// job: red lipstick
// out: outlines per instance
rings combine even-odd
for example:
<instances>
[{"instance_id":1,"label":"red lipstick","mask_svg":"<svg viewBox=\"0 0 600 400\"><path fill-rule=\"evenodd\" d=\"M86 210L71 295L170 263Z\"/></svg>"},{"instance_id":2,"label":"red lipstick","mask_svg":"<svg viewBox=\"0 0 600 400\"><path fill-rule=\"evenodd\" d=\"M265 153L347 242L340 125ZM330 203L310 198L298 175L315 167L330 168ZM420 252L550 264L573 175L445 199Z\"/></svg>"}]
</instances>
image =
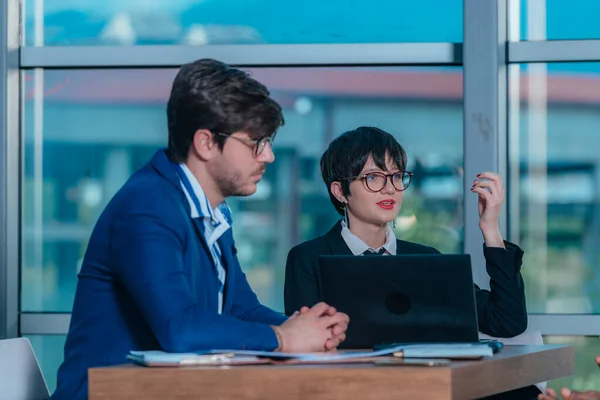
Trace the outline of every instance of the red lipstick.
<instances>
[{"instance_id":1,"label":"red lipstick","mask_svg":"<svg viewBox=\"0 0 600 400\"><path fill-rule=\"evenodd\" d=\"M391 210L394 208L395 204L396 201L392 199L386 199L377 203L377 205L386 210Z\"/></svg>"}]
</instances>

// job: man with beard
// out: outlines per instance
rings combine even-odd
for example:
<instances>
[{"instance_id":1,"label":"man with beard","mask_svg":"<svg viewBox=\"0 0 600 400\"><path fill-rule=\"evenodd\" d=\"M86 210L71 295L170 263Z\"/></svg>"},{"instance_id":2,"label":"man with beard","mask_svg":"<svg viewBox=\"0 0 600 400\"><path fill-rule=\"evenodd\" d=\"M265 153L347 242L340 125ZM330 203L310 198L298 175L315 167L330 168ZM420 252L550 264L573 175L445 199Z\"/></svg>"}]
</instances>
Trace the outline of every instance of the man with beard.
<instances>
[{"instance_id":1,"label":"man with beard","mask_svg":"<svg viewBox=\"0 0 600 400\"><path fill-rule=\"evenodd\" d=\"M210 349L274 350L286 352L315 352L335 349L345 337L348 317L323 303L300 310L289 319L259 303L239 265L231 229L231 215L225 201L228 196L247 196L254 193L267 165L275 160L271 145L277 130L284 122L280 105L271 98L267 88L242 71L213 60L200 60L183 66L174 80L167 108L169 148L157 151L149 163L134 174L111 200L101 215L92 233L79 276L70 328L65 346L65 359L58 372L58 384L53 399L87 399L87 368L122 364L130 350L162 350L168 352L192 352Z\"/></svg>"}]
</instances>

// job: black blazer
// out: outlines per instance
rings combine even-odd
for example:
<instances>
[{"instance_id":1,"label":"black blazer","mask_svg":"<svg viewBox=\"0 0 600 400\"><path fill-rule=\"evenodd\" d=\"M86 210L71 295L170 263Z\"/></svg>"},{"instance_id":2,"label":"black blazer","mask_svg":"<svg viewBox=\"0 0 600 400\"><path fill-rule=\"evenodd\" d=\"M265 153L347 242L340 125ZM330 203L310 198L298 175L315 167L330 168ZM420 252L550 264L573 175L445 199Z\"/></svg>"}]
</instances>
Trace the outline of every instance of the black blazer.
<instances>
[{"instance_id":1,"label":"black blazer","mask_svg":"<svg viewBox=\"0 0 600 400\"><path fill-rule=\"evenodd\" d=\"M484 256L486 260L486 268L490 278L490 291L481 289L475 284L475 291L479 328L480 332L496 337L513 337L525 331L527 327L527 314L523 280L520 271L522 263L523 251L517 246L509 242L505 242L506 249L486 247L484 243ZM353 255L341 235L341 225L339 221L329 232L324 235L298 245L291 249L288 255L286 266L284 296L285 312L288 316L303 306L312 306L322 300L322 292L318 262L318 255ZM440 254L435 248L397 239L397 254Z\"/></svg>"}]
</instances>

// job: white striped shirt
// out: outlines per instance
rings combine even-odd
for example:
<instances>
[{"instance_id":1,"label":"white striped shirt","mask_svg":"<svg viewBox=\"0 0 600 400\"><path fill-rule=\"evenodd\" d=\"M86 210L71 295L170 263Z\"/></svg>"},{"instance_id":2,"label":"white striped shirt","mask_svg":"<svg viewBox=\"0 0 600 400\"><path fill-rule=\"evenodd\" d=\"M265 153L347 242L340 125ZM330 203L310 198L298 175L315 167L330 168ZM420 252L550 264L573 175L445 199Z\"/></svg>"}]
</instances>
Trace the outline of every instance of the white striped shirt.
<instances>
[{"instance_id":1,"label":"white striped shirt","mask_svg":"<svg viewBox=\"0 0 600 400\"><path fill-rule=\"evenodd\" d=\"M222 263L221 250L217 240L231 227L231 214L229 209L225 202L212 209L208 200L201 186L188 167L183 162L179 165L179 172L180 182L189 204L191 212L191 218L195 219L198 218L202 220L204 229L202 233L211 252L213 263L216 269L219 282L218 301L218 313L221 314L223 309L223 299L224 287L226 279L226 272Z\"/></svg>"}]
</instances>

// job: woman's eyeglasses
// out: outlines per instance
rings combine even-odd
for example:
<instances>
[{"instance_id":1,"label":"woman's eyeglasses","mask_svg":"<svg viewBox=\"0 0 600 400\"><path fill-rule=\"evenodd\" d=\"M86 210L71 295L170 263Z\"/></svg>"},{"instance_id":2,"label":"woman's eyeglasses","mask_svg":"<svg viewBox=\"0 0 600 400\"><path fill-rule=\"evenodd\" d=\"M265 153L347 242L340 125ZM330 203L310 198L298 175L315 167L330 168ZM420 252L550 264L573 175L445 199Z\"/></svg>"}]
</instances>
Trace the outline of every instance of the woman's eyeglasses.
<instances>
[{"instance_id":1,"label":"woman's eyeglasses","mask_svg":"<svg viewBox=\"0 0 600 400\"><path fill-rule=\"evenodd\" d=\"M372 172L360 175L349 179L352 180L359 179L363 180L368 190L374 192L378 192L384 189L387 185L389 179L390 179L394 188L399 191L404 191L410 184L413 174L413 173L405 171L399 171L392 174L388 174L381 172Z\"/></svg>"}]
</instances>

